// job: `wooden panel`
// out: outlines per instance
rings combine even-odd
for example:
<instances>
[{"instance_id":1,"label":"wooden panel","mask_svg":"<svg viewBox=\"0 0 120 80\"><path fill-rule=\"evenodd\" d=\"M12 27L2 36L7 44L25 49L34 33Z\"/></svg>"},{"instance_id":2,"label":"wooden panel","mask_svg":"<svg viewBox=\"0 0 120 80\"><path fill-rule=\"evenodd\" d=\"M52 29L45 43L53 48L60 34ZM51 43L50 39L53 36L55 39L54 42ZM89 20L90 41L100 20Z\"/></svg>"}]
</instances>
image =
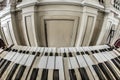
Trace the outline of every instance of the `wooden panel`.
<instances>
[{"instance_id":1,"label":"wooden panel","mask_svg":"<svg viewBox=\"0 0 120 80\"><path fill-rule=\"evenodd\" d=\"M7 39L6 39L3 27L1 27L2 37L6 45L8 45Z\"/></svg>"},{"instance_id":2,"label":"wooden panel","mask_svg":"<svg viewBox=\"0 0 120 80\"><path fill-rule=\"evenodd\" d=\"M3 33L8 44L9 45L13 44L13 41L9 30L8 26L4 26L6 27L2 27Z\"/></svg>"},{"instance_id":3,"label":"wooden panel","mask_svg":"<svg viewBox=\"0 0 120 80\"><path fill-rule=\"evenodd\" d=\"M112 24L113 23L109 21L107 24L106 29L105 27L105 32L102 42L102 44L104 44L108 43L107 40L109 34Z\"/></svg>"},{"instance_id":4,"label":"wooden panel","mask_svg":"<svg viewBox=\"0 0 120 80\"><path fill-rule=\"evenodd\" d=\"M92 35L92 30L93 26L94 18L93 16L88 16L87 21L86 27L85 31L82 45L84 46L88 46L89 44L90 39Z\"/></svg>"},{"instance_id":5,"label":"wooden panel","mask_svg":"<svg viewBox=\"0 0 120 80\"><path fill-rule=\"evenodd\" d=\"M29 44L30 46L33 45L31 46L35 45L34 41L35 42L34 38L33 31L32 23L31 16L26 16L25 18L26 28L26 32L28 39Z\"/></svg>"},{"instance_id":6,"label":"wooden panel","mask_svg":"<svg viewBox=\"0 0 120 80\"><path fill-rule=\"evenodd\" d=\"M65 16L61 15L57 16L59 15L55 16L57 15L52 16L54 15L51 15L47 16L40 16L40 26L41 27L37 28L37 33L39 36L38 42L40 46L44 46L53 47L51 46L57 47L61 47L74 46L76 41L76 37L78 25L79 17L73 16Z\"/></svg>"},{"instance_id":7,"label":"wooden panel","mask_svg":"<svg viewBox=\"0 0 120 80\"><path fill-rule=\"evenodd\" d=\"M47 42L49 47L61 47L72 46L75 44L72 44L72 40L74 35L73 34L74 20L64 20L60 19L62 20L46 20L45 22L46 26Z\"/></svg>"},{"instance_id":8,"label":"wooden panel","mask_svg":"<svg viewBox=\"0 0 120 80\"><path fill-rule=\"evenodd\" d=\"M16 32L15 34L13 28L14 30L14 27L11 22L11 20L7 22L7 24L9 28L10 33L14 44L17 45L17 42L15 36Z\"/></svg>"},{"instance_id":9,"label":"wooden panel","mask_svg":"<svg viewBox=\"0 0 120 80\"><path fill-rule=\"evenodd\" d=\"M100 33L101 32L104 19L104 13L102 12L98 12L98 15L95 17L97 18L95 24L93 35L90 43L90 46L95 45L96 45L97 42L99 37Z\"/></svg>"}]
</instances>

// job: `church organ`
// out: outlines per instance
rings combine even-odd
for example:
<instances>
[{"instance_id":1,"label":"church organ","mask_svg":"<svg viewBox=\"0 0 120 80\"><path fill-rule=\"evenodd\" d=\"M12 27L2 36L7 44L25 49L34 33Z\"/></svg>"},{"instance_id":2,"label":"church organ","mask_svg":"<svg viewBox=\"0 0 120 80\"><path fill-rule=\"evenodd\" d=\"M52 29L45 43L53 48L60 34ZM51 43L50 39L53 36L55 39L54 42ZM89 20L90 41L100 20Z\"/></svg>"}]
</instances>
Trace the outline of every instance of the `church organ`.
<instances>
[{"instance_id":1,"label":"church organ","mask_svg":"<svg viewBox=\"0 0 120 80\"><path fill-rule=\"evenodd\" d=\"M0 36L4 41L6 45L5 49L0 48L0 80L120 80L120 46L114 45L117 39L120 39L120 0L0 0Z\"/></svg>"}]
</instances>

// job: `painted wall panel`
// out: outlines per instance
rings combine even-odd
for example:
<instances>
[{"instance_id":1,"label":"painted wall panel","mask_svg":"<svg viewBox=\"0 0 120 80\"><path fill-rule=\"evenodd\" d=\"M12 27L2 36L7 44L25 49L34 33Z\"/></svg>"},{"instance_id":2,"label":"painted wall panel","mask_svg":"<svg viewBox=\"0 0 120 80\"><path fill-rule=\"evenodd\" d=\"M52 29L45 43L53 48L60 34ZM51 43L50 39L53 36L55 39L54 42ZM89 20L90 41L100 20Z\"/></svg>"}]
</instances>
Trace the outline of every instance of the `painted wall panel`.
<instances>
[{"instance_id":1,"label":"painted wall panel","mask_svg":"<svg viewBox=\"0 0 120 80\"><path fill-rule=\"evenodd\" d=\"M72 44L73 34L74 21L72 20L47 20L46 23L46 28L47 36L47 40L48 46L53 47L57 46L55 47L61 47L72 46L75 44Z\"/></svg>"},{"instance_id":2,"label":"painted wall panel","mask_svg":"<svg viewBox=\"0 0 120 80\"><path fill-rule=\"evenodd\" d=\"M33 33L33 29L32 24L31 16L27 16L25 17L26 29L28 40L30 45L33 46L36 44L34 43L35 41Z\"/></svg>"},{"instance_id":3,"label":"painted wall panel","mask_svg":"<svg viewBox=\"0 0 120 80\"><path fill-rule=\"evenodd\" d=\"M8 45L14 44L13 43L13 41L9 30L8 26L4 26L6 27L2 27L3 33L5 35L5 39L6 39Z\"/></svg>"},{"instance_id":4,"label":"painted wall panel","mask_svg":"<svg viewBox=\"0 0 120 80\"><path fill-rule=\"evenodd\" d=\"M94 19L94 17L90 16L88 16L86 26L85 32L83 40L82 46L86 46L90 44L88 44L89 42L89 40L91 36L92 32L93 25Z\"/></svg>"}]
</instances>

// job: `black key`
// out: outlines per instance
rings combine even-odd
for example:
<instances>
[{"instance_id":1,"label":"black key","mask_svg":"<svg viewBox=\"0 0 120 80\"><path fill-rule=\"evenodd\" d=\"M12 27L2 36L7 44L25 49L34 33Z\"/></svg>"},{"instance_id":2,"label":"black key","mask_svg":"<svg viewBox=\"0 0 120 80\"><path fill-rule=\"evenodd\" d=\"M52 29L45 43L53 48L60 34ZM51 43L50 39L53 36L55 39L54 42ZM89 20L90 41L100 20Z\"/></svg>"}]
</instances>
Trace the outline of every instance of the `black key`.
<instances>
[{"instance_id":1,"label":"black key","mask_svg":"<svg viewBox=\"0 0 120 80\"><path fill-rule=\"evenodd\" d=\"M48 78L48 69L43 69L41 80L47 80Z\"/></svg>"},{"instance_id":2,"label":"black key","mask_svg":"<svg viewBox=\"0 0 120 80\"><path fill-rule=\"evenodd\" d=\"M80 55L80 53L78 52L75 53L78 55Z\"/></svg>"},{"instance_id":3,"label":"black key","mask_svg":"<svg viewBox=\"0 0 120 80\"><path fill-rule=\"evenodd\" d=\"M49 53L45 52L45 56L48 56L48 54Z\"/></svg>"},{"instance_id":4,"label":"black key","mask_svg":"<svg viewBox=\"0 0 120 80\"><path fill-rule=\"evenodd\" d=\"M37 52L37 56L40 56L40 52Z\"/></svg>"},{"instance_id":5,"label":"black key","mask_svg":"<svg viewBox=\"0 0 120 80\"><path fill-rule=\"evenodd\" d=\"M120 63L118 63L115 59L111 59L111 60L120 71Z\"/></svg>"},{"instance_id":6,"label":"black key","mask_svg":"<svg viewBox=\"0 0 120 80\"><path fill-rule=\"evenodd\" d=\"M92 50L92 52L91 50L92 54L96 53Z\"/></svg>"},{"instance_id":7,"label":"black key","mask_svg":"<svg viewBox=\"0 0 120 80\"><path fill-rule=\"evenodd\" d=\"M111 49L110 47L111 51L113 50L112 46Z\"/></svg>"},{"instance_id":8,"label":"black key","mask_svg":"<svg viewBox=\"0 0 120 80\"><path fill-rule=\"evenodd\" d=\"M102 52L104 52L102 48L101 51Z\"/></svg>"},{"instance_id":9,"label":"black key","mask_svg":"<svg viewBox=\"0 0 120 80\"><path fill-rule=\"evenodd\" d=\"M9 52L13 49L9 48L8 52Z\"/></svg>"},{"instance_id":10,"label":"black key","mask_svg":"<svg viewBox=\"0 0 120 80\"><path fill-rule=\"evenodd\" d=\"M14 51L15 53L17 49L15 49Z\"/></svg>"},{"instance_id":11,"label":"black key","mask_svg":"<svg viewBox=\"0 0 120 80\"><path fill-rule=\"evenodd\" d=\"M19 65L20 64L14 64L14 65L8 75L6 80L11 80L14 74L14 73Z\"/></svg>"},{"instance_id":12,"label":"black key","mask_svg":"<svg viewBox=\"0 0 120 80\"><path fill-rule=\"evenodd\" d=\"M58 56L58 53L55 53L55 56Z\"/></svg>"},{"instance_id":13,"label":"black key","mask_svg":"<svg viewBox=\"0 0 120 80\"><path fill-rule=\"evenodd\" d=\"M103 52L101 51L103 50L99 49L100 52Z\"/></svg>"},{"instance_id":14,"label":"black key","mask_svg":"<svg viewBox=\"0 0 120 80\"><path fill-rule=\"evenodd\" d=\"M120 60L117 58L114 59L120 64Z\"/></svg>"},{"instance_id":15,"label":"black key","mask_svg":"<svg viewBox=\"0 0 120 80\"><path fill-rule=\"evenodd\" d=\"M111 51L110 48L107 48L108 51Z\"/></svg>"},{"instance_id":16,"label":"black key","mask_svg":"<svg viewBox=\"0 0 120 80\"><path fill-rule=\"evenodd\" d=\"M84 52L81 52L82 55L84 55Z\"/></svg>"},{"instance_id":17,"label":"black key","mask_svg":"<svg viewBox=\"0 0 120 80\"><path fill-rule=\"evenodd\" d=\"M0 71L0 77L3 75L6 69L9 65L11 61L6 61L6 62L2 67Z\"/></svg>"},{"instance_id":18,"label":"black key","mask_svg":"<svg viewBox=\"0 0 120 80\"><path fill-rule=\"evenodd\" d=\"M26 51L26 54L29 54L29 51Z\"/></svg>"},{"instance_id":19,"label":"black key","mask_svg":"<svg viewBox=\"0 0 120 80\"><path fill-rule=\"evenodd\" d=\"M22 50L20 50L19 53L22 53Z\"/></svg>"},{"instance_id":20,"label":"black key","mask_svg":"<svg viewBox=\"0 0 120 80\"><path fill-rule=\"evenodd\" d=\"M95 53L99 53L96 49L95 52Z\"/></svg>"},{"instance_id":21,"label":"black key","mask_svg":"<svg viewBox=\"0 0 120 80\"><path fill-rule=\"evenodd\" d=\"M59 80L59 70L57 69L55 69L53 73L53 80Z\"/></svg>"},{"instance_id":22,"label":"black key","mask_svg":"<svg viewBox=\"0 0 120 80\"><path fill-rule=\"evenodd\" d=\"M27 66L22 65L19 70L15 78L15 80L17 80L21 79L22 76L26 67Z\"/></svg>"},{"instance_id":23,"label":"black key","mask_svg":"<svg viewBox=\"0 0 120 80\"><path fill-rule=\"evenodd\" d=\"M106 52L104 51L106 50L102 49L103 52Z\"/></svg>"},{"instance_id":24,"label":"black key","mask_svg":"<svg viewBox=\"0 0 120 80\"><path fill-rule=\"evenodd\" d=\"M23 51L24 55L26 52L27 51Z\"/></svg>"},{"instance_id":25,"label":"black key","mask_svg":"<svg viewBox=\"0 0 120 80\"><path fill-rule=\"evenodd\" d=\"M109 51L112 51L114 49L110 48L109 47Z\"/></svg>"},{"instance_id":26,"label":"black key","mask_svg":"<svg viewBox=\"0 0 120 80\"><path fill-rule=\"evenodd\" d=\"M89 52L87 51L85 51L85 54L89 55Z\"/></svg>"},{"instance_id":27,"label":"black key","mask_svg":"<svg viewBox=\"0 0 120 80\"><path fill-rule=\"evenodd\" d=\"M117 57L120 59L120 56Z\"/></svg>"},{"instance_id":28,"label":"black key","mask_svg":"<svg viewBox=\"0 0 120 80\"><path fill-rule=\"evenodd\" d=\"M105 52L106 51L104 47L103 51Z\"/></svg>"},{"instance_id":29,"label":"black key","mask_svg":"<svg viewBox=\"0 0 120 80\"><path fill-rule=\"evenodd\" d=\"M15 50L15 52L18 52L18 50Z\"/></svg>"},{"instance_id":30,"label":"black key","mask_svg":"<svg viewBox=\"0 0 120 80\"><path fill-rule=\"evenodd\" d=\"M62 56L67 57L67 54L65 53L62 54L64 55Z\"/></svg>"},{"instance_id":31,"label":"black key","mask_svg":"<svg viewBox=\"0 0 120 80\"><path fill-rule=\"evenodd\" d=\"M35 55L36 52L32 52L32 55Z\"/></svg>"},{"instance_id":32,"label":"black key","mask_svg":"<svg viewBox=\"0 0 120 80\"><path fill-rule=\"evenodd\" d=\"M69 54L69 57L73 57L71 52L67 53Z\"/></svg>"},{"instance_id":33,"label":"black key","mask_svg":"<svg viewBox=\"0 0 120 80\"><path fill-rule=\"evenodd\" d=\"M103 51L103 49L99 49L101 50L102 53Z\"/></svg>"},{"instance_id":34,"label":"black key","mask_svg":"<svg viewBox=\"0 0 120 80\"><path fill-rule=\"evenodd\" d=\"M36 80L39 69L40 68L34 68L31 75L30 80Z\"/></svg>"},{"instance_id":35,"label":"black key","mask_svg":"<svg viewBox=\"0 0 120 80\"><path fill-rule=\"evenodd\" d=\"M116 58L113 59L120 64L120 60L117 56Z\"/></svg>"},{"instance_id":36,"label":"black key","mask_svg":"<svg viewBox=\"0 0 120 80\"><path fill-rule=\"evenodd\" d=\"M50 56L53 56L53 54L54 53L50 52Z\"/></svg>"},{"instance_id":37,"label":"black key","mask_svg":"<svg viewBox=\"0 0 120 80\"><path fill-rule=\"evenodd\" d=\"M0 58L0 64L1 62L3 59L4 58Z\"/></svg>"},{"instance_id":38,"label":"black key","mask_svg":"<svg viewBox=\"0 0 120 80\"><path fill-rule=\"evenodd\" d=\"M89 78L85 69L86 68L80 68L77 70L79 70L82 80L89 80Z\"/></svg>"},{"instance_id":39,"label":"black key","mask_svg":"<svg viewBox=\"0 0 120 80\"><path fill-rule=\"evenodd\" d=\"M70 76L70 80L77 80L74 69L70 69L69 72Z\"/></svg>"},{"instance_id":40,"label":"black key","mask_svg":"<svg viewBox=\"0 0 120 80\"><path fill-rule=\"evenodd\" d=\"M105 75L108 80L114 80L112 76L110 75L108 70L104 64L102 63L100 63L98 64L101 69Z\"/></svg>"},{"instance_id":41,"label":"black key","mask_svg":"<svg viewBox=\"0 0 120 80\"><path fill-rule=\"evenodd\" d=\"M107 51L109 50L105 49L103 50Z\"/></svg>"},{"instance_id":42,"label":"black key","mask_svg":"<svg viewBox=\"0 0 120 80\"><path fill-rule=\"evenodd\" d=\"M101 71L98 67L97 65L92 65L92 66L97 74L100 80L105 80L104 76Z\"/></svg>"},{"instance_id":43,"label":"black key","mask_svg":"<svg viewBox=\"0 0 120 80\"><path fill-rule=\"evenodd\" d=\"M14 52L15 50L16 49L11 50Z\"/></svg>"},{"instance_id":44,"label":"black key","mask_svg":"<svg viewBox=\"0 0 120 80\"><path fill-rule=\"evenodd\" d=\"M116 72L111 65L107 62L105 62L105 63L114 76L117 80L120 80L120 78Z\"/></svg>"},{"instance_id":45,"label":"black key","mask_svg":"<svg viewBox=\"0 0 120 80\"><path fill-rule=\"evenodd\" d=\"M9 48L6 48L5 51L9 51Z\"/></svg>"},{"instance_id":46,"label":"black key","mask_svg":"<svg viewBox=\"0 0 120 80\"><path fill-rule=\"evenodd\" d=\"M109 48L105 48L109 51L111 50Z\"/></svg>"},{"instance_id":47,"label":"black key","mask_svg":"<svg viewBox=\"0 0 120 80\"><path fill-rule=\"evenodd\" d=\"M7 60L3 59L2 60L0 63L0 69L2 67Z\"/></svg>"}]
</instances>

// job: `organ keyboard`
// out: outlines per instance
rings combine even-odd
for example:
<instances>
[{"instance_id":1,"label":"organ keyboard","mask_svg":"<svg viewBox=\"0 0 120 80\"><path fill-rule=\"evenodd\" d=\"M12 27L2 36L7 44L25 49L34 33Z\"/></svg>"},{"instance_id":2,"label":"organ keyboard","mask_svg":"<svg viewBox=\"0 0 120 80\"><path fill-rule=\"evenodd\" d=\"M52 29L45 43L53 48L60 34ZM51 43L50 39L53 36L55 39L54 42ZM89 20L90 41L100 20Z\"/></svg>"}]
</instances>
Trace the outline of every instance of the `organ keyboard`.
<instances>
[{"instance_id":1,"label":"organ keyboard","mask_svg":"<svg viewBox=\"0 0 120 80\"><path fill-rule=\"evenodd\" d=\"M54 48L39 47L19 46L13 46L9 47L6 49L0 49L0 79L3 80L120 80L120 49L118 48L114 48L107 45L100 45L98 46L78 47L74 47Z\"/></svg>"}]
</instances>

